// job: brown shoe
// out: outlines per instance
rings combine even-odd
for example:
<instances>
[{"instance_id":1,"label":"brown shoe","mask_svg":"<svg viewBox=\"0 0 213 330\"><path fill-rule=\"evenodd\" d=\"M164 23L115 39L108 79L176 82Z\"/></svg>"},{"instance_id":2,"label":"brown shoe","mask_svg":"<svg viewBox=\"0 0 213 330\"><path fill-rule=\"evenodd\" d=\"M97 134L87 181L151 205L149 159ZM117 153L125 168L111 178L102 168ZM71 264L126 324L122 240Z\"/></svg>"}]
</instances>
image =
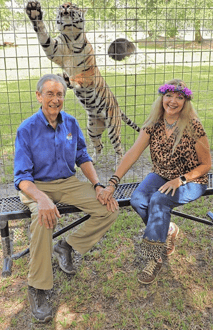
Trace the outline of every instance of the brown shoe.
<instances>
[{"instance_id":1,"label":"brown shoe","mask_svg":"<svg viewBox=\"0 0 213 330\"><path fill-rule=\"evenodd\" d=\"M46 290L37 289L31 286L28 286L28 297L31 308L32 314L35 319L40 322L44 323L49 321L52 320L53 317L53 313L52 308L49 304L46 297Z\"/></svg>"},{"instance_id":2,"label":"brown shoe","mask_svg":"<svg viewBox=\"0 0 213 330\"><path fill-rule=\"evenodd\" d=\"M155 279L157 275L160 271L162 267L162 259L160 258L156 261L153 257L153 259L147 261L147 263L145 267L142 271L138 278L138 281L143 284L148 284L152 283Z\"/></svg>"},{"instance_id":3,"label":"brown shoe","mask_svg":"<svg viewBox=\"0 0 213 330\"><path fill-rule=\"evenodd\" d=\"M174 253L175 249L175 243L176 237L177 237L179 232L179 228L175 223L171 222L170 225L167 238L166 245L166 255L169 256Z\"/></svg>"},{"instance_id":4,"label":"brown shoe","mask_svg":"<svg viewBox=\"0 0 213 330\"><path fill-rule=\"evenodd\" d=\"M66 273L68 274L72 274L72 275L76 274L76 270L72 262L72 258L71 254L73 250L71 246L65 241L64 240L60 240L54 247L53 249L53 253L57 258L58 259L60 268Z\"/></svg>"}]
</instances>

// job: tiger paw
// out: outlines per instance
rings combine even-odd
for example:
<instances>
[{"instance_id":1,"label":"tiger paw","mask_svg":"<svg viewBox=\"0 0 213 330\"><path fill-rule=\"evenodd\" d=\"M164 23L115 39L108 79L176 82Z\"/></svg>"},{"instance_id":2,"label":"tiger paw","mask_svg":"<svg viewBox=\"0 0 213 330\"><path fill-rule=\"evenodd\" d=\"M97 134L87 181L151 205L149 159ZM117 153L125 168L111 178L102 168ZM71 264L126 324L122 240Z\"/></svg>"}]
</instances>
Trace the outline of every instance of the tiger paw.
<instances>
[{"instance_id":1,"label":"tiger paw","mask_svg":"<svg viewBox=\"0 0 213 330\"><path fill-rule=\"evenodd\" d=\"M26 8L26 12L31 21L33 21L42 20L43 14L43 12L42 12L40 3L37 1L29 1L27 4Z\"/></svg>"},{"instance_id":2,"label":"tiger paw","mask_svg":"<svg viewBox=\"0 0 213 330\"><path fill-rule=\"evenodd\" d=\"M67 86L67 88L72 89L73 89L73 87L70 82L69 76L64 72L63 73L62 78L64 79Z\"/></svg>"}]
</instances>

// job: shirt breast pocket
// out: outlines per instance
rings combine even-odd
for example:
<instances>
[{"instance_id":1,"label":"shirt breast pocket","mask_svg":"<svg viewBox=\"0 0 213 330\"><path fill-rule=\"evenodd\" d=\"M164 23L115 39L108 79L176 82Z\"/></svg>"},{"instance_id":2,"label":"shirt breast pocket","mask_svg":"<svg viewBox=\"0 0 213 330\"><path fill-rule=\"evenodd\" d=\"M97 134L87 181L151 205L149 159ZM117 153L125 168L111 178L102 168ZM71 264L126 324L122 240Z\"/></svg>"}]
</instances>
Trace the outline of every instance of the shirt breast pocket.
<instances>
[{"instance_id":1,"label":"shirt breast pocket","mask_svg":"<svg viewBox=\"0 0 213 330\"><path fill-rule=\"evenodd\" d=\"M64 156L66 160L69 164L73 164L74 166L76 158L77 146L76 141L75 143L74 139L66 139L65 145L65 149L64 153L65 152Z\"/></svg>"}]
</instances>

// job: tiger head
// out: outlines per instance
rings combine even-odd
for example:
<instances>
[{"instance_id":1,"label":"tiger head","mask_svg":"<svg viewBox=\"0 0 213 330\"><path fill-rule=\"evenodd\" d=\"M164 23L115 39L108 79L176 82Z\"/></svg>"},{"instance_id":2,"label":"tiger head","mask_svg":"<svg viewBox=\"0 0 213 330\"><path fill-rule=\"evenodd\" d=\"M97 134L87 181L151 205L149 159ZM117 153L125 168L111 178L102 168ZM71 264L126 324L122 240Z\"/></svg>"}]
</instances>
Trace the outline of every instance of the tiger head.
<instances>
[{"instance_id":1,"label":"tiger head","mask_svg":"<svg viewBox=\"0 0 213 330\"><path fill-rule=\"evenodd\" d=\"M84 24L85 20L84 19L84 15L87 10L81 9L80 9L75 5L70 2L67 2L60 6L58 10L56 21L58 30L62 32L63 31L68 28L70 31L79 30L83 31L84 29Z\"/></svg>"}]
</instances>

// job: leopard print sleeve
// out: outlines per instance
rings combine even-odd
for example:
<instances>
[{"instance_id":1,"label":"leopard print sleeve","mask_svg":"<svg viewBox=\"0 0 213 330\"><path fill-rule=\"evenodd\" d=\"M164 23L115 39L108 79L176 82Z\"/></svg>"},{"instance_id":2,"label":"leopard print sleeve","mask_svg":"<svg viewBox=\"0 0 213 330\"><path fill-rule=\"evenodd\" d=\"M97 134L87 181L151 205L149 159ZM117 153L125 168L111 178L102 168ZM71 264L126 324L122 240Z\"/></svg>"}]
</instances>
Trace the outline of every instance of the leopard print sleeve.
<instances>
[{"instance_id":1,"label":"leopard print sleeve","mask_svg":"<svg viewBox=\"0 0 213 330\"><path fill-rule=\"evenodd\" d=\"M193 119L191 125L192 127L193 137L195 141L195 142L203 136L206 136L206 133L201 123L198 119Z\"/></svg>"},{"instance_id":2,"label":"leopard print sleeve","mask_svg":"<svg viewBox=\"0 0 213 330\"><path fill-rule=\"evenodd\" d=\"M149 126L145 127L142 127L142 131L143 129L148 135L152 135L153 131L153 127L149 127L151 126L147 127Z\"/></svg>"}]
</instances>

